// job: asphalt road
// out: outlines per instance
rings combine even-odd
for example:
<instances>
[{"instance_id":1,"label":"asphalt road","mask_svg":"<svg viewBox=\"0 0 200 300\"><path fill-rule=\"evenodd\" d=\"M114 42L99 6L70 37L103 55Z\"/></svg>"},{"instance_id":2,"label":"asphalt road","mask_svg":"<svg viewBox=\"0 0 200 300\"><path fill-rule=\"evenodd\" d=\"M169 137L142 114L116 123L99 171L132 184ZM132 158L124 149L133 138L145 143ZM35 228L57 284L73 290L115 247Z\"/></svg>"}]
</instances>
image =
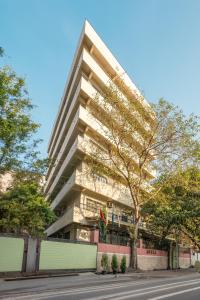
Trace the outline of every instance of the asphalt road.
<instances>
[{"instance_id":1,"label":"asphalt road","mask_svg":"<svg viewBox=\"0 0 200 300\"><path fill-rule=\"evenodd\" d=\"M175 276L163 278L139 278L127 275L118 277L116 278L112 275L99 276L93 275L51 278L7 282L0 279L0 299L35 300L43 299L74 300L122 300L126 299L151 300L167 299L176 300L200 300L200 274L195 273L182 276Z\"/></svg>"}]
</instances>

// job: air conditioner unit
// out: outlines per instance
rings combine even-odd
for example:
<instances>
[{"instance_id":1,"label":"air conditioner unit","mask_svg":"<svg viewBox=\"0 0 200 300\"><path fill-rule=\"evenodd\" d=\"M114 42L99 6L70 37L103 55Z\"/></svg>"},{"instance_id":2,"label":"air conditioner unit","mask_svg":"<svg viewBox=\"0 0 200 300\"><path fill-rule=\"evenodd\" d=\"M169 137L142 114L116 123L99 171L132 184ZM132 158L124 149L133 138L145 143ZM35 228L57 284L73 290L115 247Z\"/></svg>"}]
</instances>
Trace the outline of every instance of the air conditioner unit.
<instances>
[{"instance_id":1,"label":"air conditioner unit","mask_svg":"<svg viewBox=\"0 0 200 300\"><path fill-rule=\"evenodd\" d=\"M108 208L112 208L113 204L113 203L109 201L108 203L107 201L107 206Z\"/></svg>"}]
</instances>

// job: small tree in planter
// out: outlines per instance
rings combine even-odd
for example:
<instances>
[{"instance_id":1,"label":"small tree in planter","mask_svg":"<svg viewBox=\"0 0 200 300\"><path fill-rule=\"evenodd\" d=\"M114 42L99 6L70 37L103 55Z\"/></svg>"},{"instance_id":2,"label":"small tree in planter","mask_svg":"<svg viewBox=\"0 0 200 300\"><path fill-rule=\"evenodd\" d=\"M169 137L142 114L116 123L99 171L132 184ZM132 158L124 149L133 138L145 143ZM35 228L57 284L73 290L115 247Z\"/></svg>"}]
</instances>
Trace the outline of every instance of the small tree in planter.
<instances>
[{"instance_id":1,"label":"small tree in planter","mask_svg":"<svg viewBox=\"0 0 200 300\"><path fill-rule=\"evenodd\" d=\"M108 270L108 256L105 252L102 256L101 263L101 265L103 269L102 273L105 274Z\"/></svg>"},{"instance_id":2,"label":"small tree in planter","mask_svg":"<svg viewBox=\"0 0 200 300\"><path fill-rule=\"evenodd\" d=\"M126 257L125 254L122 258L120 266L121 272L124 273L126 272Z\"/></svg>"},{"instance_id":3,"label":"small tree in planter","mask_svg":"<svg viewBox=\"0 0 200 300\"><path fill-rule=\"evenodd\" d=\"M111 268L112 266L113 274L116 274L118 270L118 265L117 256L114 254L112 257Z\"/></svg>"}]
</instances>

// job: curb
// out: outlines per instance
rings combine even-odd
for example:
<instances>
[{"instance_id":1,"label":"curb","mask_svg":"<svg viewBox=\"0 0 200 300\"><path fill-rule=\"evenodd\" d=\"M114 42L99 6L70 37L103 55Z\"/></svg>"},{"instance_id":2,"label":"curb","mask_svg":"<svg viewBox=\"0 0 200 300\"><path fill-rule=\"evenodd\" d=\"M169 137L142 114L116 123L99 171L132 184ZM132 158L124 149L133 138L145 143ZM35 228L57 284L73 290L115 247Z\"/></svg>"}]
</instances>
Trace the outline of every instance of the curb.
<instances>
[{"instance_id":1,"label":"curb","mask_svg":"<svg viewBox=\"0 0 200 300\"><path fill-rule=\"evenodd\" d=\"M17 277L5 278L1 278L5 281L18 281L23 280L38 279L47 278L56 277L60 277L75 276L79 276L79 273L69 273L67 274L53 274L41 275L25 276Z\"/></svg>"}]
</instances>

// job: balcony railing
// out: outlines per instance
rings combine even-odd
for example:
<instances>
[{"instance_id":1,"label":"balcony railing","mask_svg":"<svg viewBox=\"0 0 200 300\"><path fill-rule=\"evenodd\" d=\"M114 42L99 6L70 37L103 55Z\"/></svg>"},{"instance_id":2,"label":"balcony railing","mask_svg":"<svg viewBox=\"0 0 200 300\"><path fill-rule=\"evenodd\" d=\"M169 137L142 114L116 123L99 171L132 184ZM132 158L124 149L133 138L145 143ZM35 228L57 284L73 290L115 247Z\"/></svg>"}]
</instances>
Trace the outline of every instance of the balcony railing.
<instances>
[{"instance_id":1,"label":"balcony railing","mask_svg":"<svg viewBox=\"0 0 200 300\"><path fill-rule=\"evenodd\" d=\"M118 226L123 225L129 225L134 224L134 216L125 214L121 214L119 215L109 211L108 212L107 214L108 222ZM102 206L102 204L96 202L96 204L94 201L94 204L88 204L82 203L81 202L80 207L83 211L83 213L86 218L90 218L92 219L96 218L96 219L100 217L100 209L106 208L106 206ZM140 222L139 224L139 228L146 228L146 223L144 222Z\"/></svg>"},{"instance_id":2,"label":"balcony railing","mask_svg":"<svg viewBox=\"0 0 200 300\"><path fill-rule=\"evenodd\" d=\"M133 224L134 224L134 217L129 215L123 214L120 215L112 213L113 212L108 212L108 220L119 225L124 223Z\"/></svg>"},{"instance_id":3,"label":"balcony railing","mask_svg":"<svg viewBox=\"0 0 200 300\"><path fill-rule=\"evenodd\" d=\"M108 221L114 224L118 224L118 225L126 223L127 224L134 224L134 217L130 215L122 214L121 215L113 213L108 211L108 216L107 214ZM94 204L88 204L82 203L80 204L80 208L84 211L84 215L87 217L88 216L92 218L95 217L99 217L100 215L100 209L103 209L103 206L99 203L95 203L94 201Z\"/></svg>"}]
</instances>

